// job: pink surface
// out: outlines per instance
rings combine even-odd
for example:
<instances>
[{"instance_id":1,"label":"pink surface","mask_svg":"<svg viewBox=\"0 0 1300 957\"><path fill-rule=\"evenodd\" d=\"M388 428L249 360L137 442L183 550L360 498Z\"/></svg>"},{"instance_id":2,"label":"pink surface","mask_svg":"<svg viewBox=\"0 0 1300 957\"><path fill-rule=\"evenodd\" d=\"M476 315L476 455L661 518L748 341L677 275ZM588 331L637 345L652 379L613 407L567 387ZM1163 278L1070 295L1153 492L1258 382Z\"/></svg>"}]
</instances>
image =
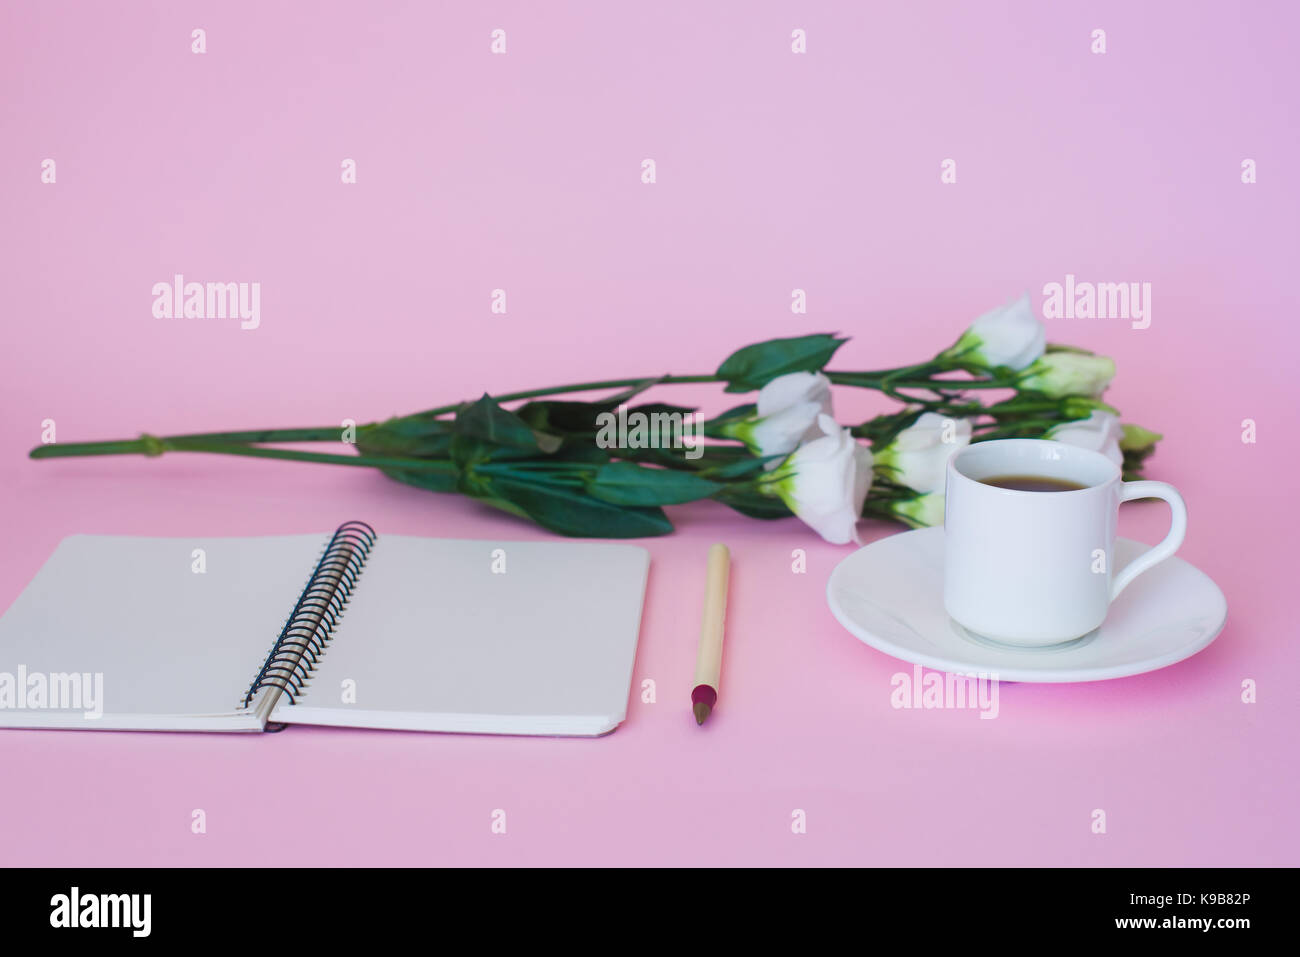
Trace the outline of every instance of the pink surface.
<instances>
[{"instance_id":1,"label":"pink surface","mask_svg":"<svg viewBox=\"0 0 1300 957\"><path fill-rule=\"evenodd\" d=\"M873 369L931 356L986 308L1074 273L1080 280L1152 283L1154 321L1052 320L1049 336L1113 355L1121 369L1109 399L1166 438L1147 472L1181 487L1192 514L1183 556L1209 573L1229 597L1229 626L1205 653L1159 673L1085 686L1004 685L996 721L969 711L893 710L890 677L910 667L863 646L835 624L823 598L826 575L848 551L819 542L796 521L760 524L708 503L670 510L680 531L656 540L636 680L655 679L658 703L631 702L627 724L603 740L544 740L303 729L266 737L0 731L0 864L1291 864L1298 861L1294 579L1296 438L1298 133L1295 7L1152 4L607 4L75 4L16 2L0 11L0 237L5 297L0 384L4 538L0 606L10 604L64 534L194 535L323 532L352 517L390 533L534 539L542 532L470 502L404 488L368 471L190 456L32 463L24 458L51 417L61 441L370 420L493 391L624 375L709 372L734 347L771 336L834 330L853 335L832 366ZM718 539L733 546L734 570L722 698L710 723L697 729L688 708L707 545ZM180 271L193 279L262 283L262 326L153 318L151 287ZM1152 542L1165 532L1163 507L1126 506L1120 533ZM857 422L880 403L840 390L840 418ZM658 393L722 408L734 399L702 387ZM791 315L791 289L808 290L809 314ZM489 312L492 289L508 290L508 314ZM808 550L808 574L790 573L793 548ZM790 53L792 29L807 30L808 54ZM342 159L357 160L358 183L340 184ZM508 54L488 52L496 27L507 30ZM640 183L642 159L657 160L657 184ZM1108 53L1089 53L1093 29L1106 29ZM940 184L943 159L957 160L958 183ZM1258 682L1258 704L1240 702L1242 680ZM1107 834L1090 832L1092 809L1106 809ZM192 809L206 810L208 833L191 834ZM207 53L190 52L193 28L207 30ZM496 808L507 811L508 834L489 832ZM1240 182L1244 158L1257 161L1258 183ZM40 183L43 159L57 161L57 183ZM1240 441L1245 418L1258 421L1258 443ZM807 834L791 833L793 810L807 811Z\"/></svg>"}]
</instances>

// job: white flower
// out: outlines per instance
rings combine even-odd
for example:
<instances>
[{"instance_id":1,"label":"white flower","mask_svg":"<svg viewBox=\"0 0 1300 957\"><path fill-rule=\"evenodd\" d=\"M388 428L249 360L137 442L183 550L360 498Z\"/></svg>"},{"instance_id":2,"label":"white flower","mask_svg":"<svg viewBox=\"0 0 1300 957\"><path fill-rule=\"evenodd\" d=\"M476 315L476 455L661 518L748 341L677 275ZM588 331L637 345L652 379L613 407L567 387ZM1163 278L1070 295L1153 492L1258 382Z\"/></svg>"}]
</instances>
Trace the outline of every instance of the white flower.
<instances>
[{"instance_id":1,"label":"white flower","mask_svg":"<svg viewBox=\"0 0 1300 957\"><path fill-rule=\"evenodd\" d=\"M1151 431L1135 424L1122 424L1122 435L1120 441L1120 450L1134 452L1148 452L1154 448L1155 444L1163 438L1162 434Z\"/></svg>"},{"instance_id":2,"label":"white flower","mask_svg":"<svg viewBox=\"0 0 1300 957\"><path fill-rule=\"evenodd\" d=\"M796 372L777 377L759 389L754 416L722 424L718 434L742 441L751 452L757 456L788 455L804 441L822 435L817 423L819 415L832 415L831 382L822 373ZM779 463L775 460L765 467L773 470Z\"/></svg>"},{"instance_id":3,"label":"white flower","mask_svg":"<svg viewBox=\"0 0 1300 957\"><path fill-rule=\"evenodd\" d=\"M941 492L933 492L909 499L895 500L889 504L889 510L902 521L913 527L923 527L943 525L945 513L945 495Z\"/></svg>"},{"instance_id":4,"label":"white flower","mask_svg":"<svg viewBox=\"0 0 1300 957\"><path fill-rule=\"evenodd\" d=\"M970 443L972 428L970 420L949 418L933 412L925 412L910 426L902 431L885 447L874 453L875 467L892 480L922 493L940 492L945 488L947 463L952 454Z\"/></svg>"},{"instance_id":5,"label":"white flower","mask_svg":"<svg viewBox=\"0 0 1300 957\"><path fill-rule=\"evenodd\" d=\"M986 313L977 318L954 346L940 356L955 356L959 353L962 362L989 370L999 367L1007 367L1016 371L1024 370L1043 355L1046 343L1046 330L1044 325L1033 313L1028 294L1024 293L1020 298Z\"/></svg>"},{"instance_id":6,"label":"white flower","mask_svg":"<svg viewBox=\"0 0 1300 957\"><path fill-rule=\"evenodd\" d=\"M1053 352L1045 355L1022 372L1018 379L1018 389L1039 392L1051 397L1056 398L1074 395L1098 398L1108 386L1116 371L1114 361L1108 357L1070 352Z\"/></svg>"},{"instance_id":7,"label":"white flower","mask_svg":"<svg viewBox=\"0 0 1300 957\"><path fill-rule=\"evenodd\" d=\"M767 487L768 491L779 495L790 509L827 541L835 544L860 543L856 527L872 480L872 454L866 446L854 440L848 429L838 426L829 415L820 415L817 423L823 435L804 444L785 460Z\"/></svg>"},{"instance_id":8,"label":"white flower","mask_svg":"<svg viewBox=\"0 0 1300 957\"><path fill-rule=\"evenodd\" d=\"M1045 437L1064 443L1100 452L1116 464L1122 466L1123 457L1120 445L1122 434L1121 424L1117 416L1102 410L1094 410L1087 419L1063 423L1048 430Z\"/></svg>"}]
</instances>

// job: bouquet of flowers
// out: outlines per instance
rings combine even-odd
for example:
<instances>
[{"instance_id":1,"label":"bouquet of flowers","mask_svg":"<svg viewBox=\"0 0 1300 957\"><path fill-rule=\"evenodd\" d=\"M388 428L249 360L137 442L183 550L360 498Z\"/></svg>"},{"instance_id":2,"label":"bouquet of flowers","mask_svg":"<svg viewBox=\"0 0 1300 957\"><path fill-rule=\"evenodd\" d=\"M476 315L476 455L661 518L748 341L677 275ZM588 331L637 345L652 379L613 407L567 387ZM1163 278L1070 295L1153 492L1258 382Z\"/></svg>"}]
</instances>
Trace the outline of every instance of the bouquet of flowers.
<instances>
[{"instance_id":1,"label":"bouquet of flowers","mask_svg":"<svg viewBox=\"0 0 1300 957\"><path fill-rule=\"evenodd\" d=\"M464 494L566 536L621 538L661 535L673 530L663 507L711 498L751 518L774 519L796 515L831 543L858 542L857 523L862 515L892 519L914 527L942 523L945 467L949 456L968 443L1000 438L1047 438L1099 450L1123 468L1126 478L1136 477L1161 435L1120 421L1118 410L1100 400L1116 371L1112 359L1067 346L1051 345L1026 296L979 317L951 347L916 365L877 371L830 371L825 368L844 339L823 333L749 344L728 357L712 375L663 376L582 383L479 398L353 428L336 427L191 434L107 442L41 445L31 451L32 459L88 455L204 452L378 468L394 480L432 491ZM649 388L682 383L722 383L728 393L757 392L756 400L706 420L693 408L657 403L629 404ZM834 418L832 386L876 389L900 403L900 409L846 428ZM272 443L342 442L352 443L355 455L275 447ZM613 392L595 401L551 398L595 391ZM1010 396L986 403L981 397L994 392Z\"/></svg>"}]
</instances>

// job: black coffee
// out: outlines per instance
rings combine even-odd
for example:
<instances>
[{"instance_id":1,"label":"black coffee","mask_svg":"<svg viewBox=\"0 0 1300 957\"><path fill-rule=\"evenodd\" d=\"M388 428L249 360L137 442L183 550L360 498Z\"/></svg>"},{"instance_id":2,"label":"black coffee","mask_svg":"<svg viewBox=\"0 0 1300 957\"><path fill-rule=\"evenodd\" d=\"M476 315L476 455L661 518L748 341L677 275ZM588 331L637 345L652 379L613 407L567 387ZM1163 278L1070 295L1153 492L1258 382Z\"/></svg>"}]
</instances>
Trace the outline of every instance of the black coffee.
<instances>
[{"instance_id":1,"label":"black coffee","mask_svg":"<svg viewBox=\"0 0 1300 957\"><path fill-rule=\"evenodd\" d=\"M980 480L984 484L1005 489L1036 492L1054 492L1080 490L1088 487L1072 481L1045 476L1031 475L1003 475L985 478Z\"/></svg>"}]
</instances>

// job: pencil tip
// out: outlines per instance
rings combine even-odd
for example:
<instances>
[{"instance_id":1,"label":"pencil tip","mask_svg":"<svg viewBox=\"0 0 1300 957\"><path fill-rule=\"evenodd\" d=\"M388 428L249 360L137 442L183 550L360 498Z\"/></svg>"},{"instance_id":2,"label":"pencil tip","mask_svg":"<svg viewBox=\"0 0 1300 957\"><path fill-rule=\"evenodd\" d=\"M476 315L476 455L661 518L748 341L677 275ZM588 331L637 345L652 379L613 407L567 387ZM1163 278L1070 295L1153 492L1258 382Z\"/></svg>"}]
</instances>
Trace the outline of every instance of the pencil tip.
<instances>
[{"instance_id":1,"label":"pencil tip","mask_svg":"<svg viewBox=\"0 0 1300 957\"><path fill-rule=\"evenodd\" d=\"M711 708L707 703L701 702L696 702L693 707L693 712L698 725L702 725L711 713Z\"/></svg>"}]
</instances>

